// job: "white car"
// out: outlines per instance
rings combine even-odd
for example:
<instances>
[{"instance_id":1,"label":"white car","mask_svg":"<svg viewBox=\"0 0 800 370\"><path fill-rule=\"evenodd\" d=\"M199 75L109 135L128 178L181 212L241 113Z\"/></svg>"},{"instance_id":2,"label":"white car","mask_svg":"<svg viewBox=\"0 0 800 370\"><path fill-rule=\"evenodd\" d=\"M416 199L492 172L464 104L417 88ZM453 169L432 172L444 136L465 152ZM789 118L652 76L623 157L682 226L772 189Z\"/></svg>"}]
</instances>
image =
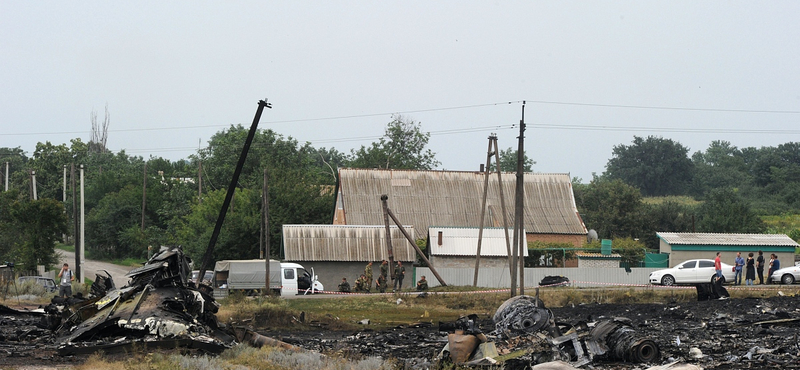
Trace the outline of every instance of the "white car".
<instances>
[{"instance_id":1,"label":"white car","mask_svg":"<svg viewBox=\"0 0 800 370\"><path fill-rule=\"evenodd\" d=\"M686 284L709 283L712 281L712 277L716 274L714 266L714 260L706 259L695 259L683 262L671 268L659 270L652 272L649 277L649 282L653 284L669 286L677 284ZM725 263L721 263L723 278L723 282L733 282L735 274L732 266Z\"/></svg>"},{"instance_id":2,"label":"white car","mask_svg":"<svg viewBox=\"0 0 800 370\"><path fill-rule=\"evenodd\" d=\"M788 267L777 270L770 276L768 277L768 281L777 283L786 284L792 284L800 280L800 266L795 265L795 266Z\"/></svg>"}]
</instances>

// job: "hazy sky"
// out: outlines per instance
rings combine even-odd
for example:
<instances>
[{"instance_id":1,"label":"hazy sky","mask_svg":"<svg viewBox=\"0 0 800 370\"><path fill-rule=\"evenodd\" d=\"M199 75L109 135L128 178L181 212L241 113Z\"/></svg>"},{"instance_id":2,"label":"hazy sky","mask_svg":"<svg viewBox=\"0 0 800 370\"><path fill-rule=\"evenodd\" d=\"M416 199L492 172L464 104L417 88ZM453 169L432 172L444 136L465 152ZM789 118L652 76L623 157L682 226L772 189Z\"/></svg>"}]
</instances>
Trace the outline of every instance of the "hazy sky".
<instances>
[{"instance_id":1,"label":"hazy sky","mask_svg":"<svg viewBox=\"0 0 800 370\"><path fill-rule=\"evenodd\" d=\"M274 108L264 112L260 126L318 147L332 147L345 152L377 140L395 112L422 123L443 170L476 170L485 159L489 133L496 132L501 148L515 147L524 99L527 155L537 161L534 171L568 173L588 181L593 173L602 173L615 145L630 144L634 136L656 135L678 141L693 152L706 149L712 140L727 140L739 148L773 146L800 139L800 1L592 1L580 2L496 1L288 1L177 1L85 2L0 0L0 147L20 147L31 156L37 142L67 143L72 138L90 139L90 113L96 109L101 120L106 103L111 115L108 148L147 158L152 155L174 160L189 157L216 132L233 124L250 125L259 100L267 98Z\"/></svg>"}]
</instances>

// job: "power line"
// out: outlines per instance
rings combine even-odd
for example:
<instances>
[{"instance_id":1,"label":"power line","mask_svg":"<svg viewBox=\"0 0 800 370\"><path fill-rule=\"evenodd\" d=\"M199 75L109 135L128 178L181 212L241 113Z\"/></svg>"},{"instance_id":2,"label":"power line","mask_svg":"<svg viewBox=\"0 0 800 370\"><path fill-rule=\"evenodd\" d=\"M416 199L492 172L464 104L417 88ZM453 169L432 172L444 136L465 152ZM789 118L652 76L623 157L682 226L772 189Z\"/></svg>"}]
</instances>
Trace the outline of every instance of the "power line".
<instances>
[{"instance_id":1,"label":"power line","mask_svg":"<svg viewBox=\"0 0 800 370\"><path fill-rule=\"evenodd\" d=\"M583 103L577 102L545 101L543 100L526 100L526 102L531 103L562 105L599 107L618 108L644 109L663 110L694 111L719 112L750 113L762 113L785 114L799 114L800 111L788 110L762 110L740 109L708 108L677 107L661 106L630 105L614 104Z\"/></svg>"},{"instance_id":2,"label":"power line","mask_svg":"<svg viewBox=\"0 0 800 370\"><path fill-rule=\"evenodd\" d=\"M684 128L662 127L624 126L603 126L581 125L557 124L535 123L526 123L530 128L555 129L577 130L600 131L653 131L666 132L689 133L709 133L713 134L734 133L757 134L800 134L800 130L782 129L775 130L767 129L745 129L723 128Z\"/></svg>"},{"instance_id":3,"label":"power line","mask_svg":"<svg viewBox=\"0 0 800 370\"><path fill-rule=\"evenodd\" d=\"M558 105L581 106L612 108L641 109L662 110L693 111L773 114L800 114L800 111L792 110L733 109L657 106L589 103L539 100L525 100L532 103ZM434 108L391 112L371 113L356 115L348 115L273 121L265 121L264 124L276 124L287 123L310 122L383 116L397 114L404 114L419 113L477 108L502 105L506 105L522 103L522 100L513 101ZM203 125L171 127L118 129L110 130L108 132L134 132L212 128L229 127L230 123L223 125ZM59 135L87 134L86 130L78 131L37 132L19 133L0 133L0 136Z\"/></svg>"}]
</instances>

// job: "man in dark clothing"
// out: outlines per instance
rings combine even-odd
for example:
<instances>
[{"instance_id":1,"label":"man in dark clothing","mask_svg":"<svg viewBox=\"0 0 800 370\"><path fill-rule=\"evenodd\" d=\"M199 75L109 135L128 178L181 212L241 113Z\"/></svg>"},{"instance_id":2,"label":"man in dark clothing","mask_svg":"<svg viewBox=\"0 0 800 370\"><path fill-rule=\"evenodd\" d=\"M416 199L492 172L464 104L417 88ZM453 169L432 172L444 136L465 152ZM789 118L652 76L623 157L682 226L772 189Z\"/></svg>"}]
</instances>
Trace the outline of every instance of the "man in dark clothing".
<instances>
[{"instance_id":1,"label":"man in dark clothing","mask_svg":"<svg viewBox=\"0 0 800 370\"><path fill-rule=\"evenodd\" d=\"M417 291L427 291L428 289L428 283L425 276L423 275L419 281L417 283Z\"/></svg>"},{"instance_id":2,"label":"man in dark clothing","mask_svg":"<svg viewBox=\"0 0 800 370\"><path fill-rule=\"evenodd\" d=\"M383 281L385 285L388 279L388 261L384 260L381 261L380 270L380 274L378 279L376 282L376 286L379 290L380 288L380 283L378 282L382 276L383 280ZM385 286L382 292L385 292L386 287Z\"/></svg>"},{"instance_id":3,"label":"man in dark clothing","mask_svg":"<svg viewBox=\"0 0 800 370\"><path fill-rule=\"evenodd\" d=\"M343 277L342 282L338 285L339 292L350 292L351 290L350 285L347 280L346 277Z\"/></svg>"},{"instance_id":4,"label":"man in dark clothing","mask_svg":"<svg viewBox=\"0 0 800 370\"><path fill-rule=\"evenodd\" d=\"M405 268L402 266L402 262L398 261L394 271L395 278L393 286L393 291L402 290L402 285L404 277L405 272Z\"/></svg>"},{"instance_id":5,"label":"man in dark clothing","mask_svg":"<svg viewBox=\"0 0 800 370\"><path fill-rule=\"evenodd\" d=\"M763 276L765 259L764 259L763 255L763 251L759 250L758 252L758 256L756 260L756 267L757 275L759 280L759 284L764 284Z\"/></svg>"}]
</instances>

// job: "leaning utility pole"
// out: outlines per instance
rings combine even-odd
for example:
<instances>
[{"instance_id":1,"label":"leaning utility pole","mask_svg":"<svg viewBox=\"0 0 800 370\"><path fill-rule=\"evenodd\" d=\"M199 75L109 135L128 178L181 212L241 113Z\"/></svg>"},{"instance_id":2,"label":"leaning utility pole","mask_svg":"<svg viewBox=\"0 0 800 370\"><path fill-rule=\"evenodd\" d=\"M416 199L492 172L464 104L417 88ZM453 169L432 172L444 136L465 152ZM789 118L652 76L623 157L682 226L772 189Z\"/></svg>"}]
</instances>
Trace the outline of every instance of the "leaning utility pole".
<instances>
[{"instance_id":1,"label":"leaning utility pole","mask_svg":"<svg viewBox=\"0 0 800 370\"><path fill-rule=\"evenodd\" d=\"M250 147L254 137L264 108L272 108L271 104L265 100L258 101L258 108L252 123L230 183L214 229L211 236L207 249L203 258L199 272L198 277L202 279L211 262L214 247L218 238L223 223L228 209L230 205L240 175Z\"/></svg>"},{"instance_id":2,"label":"leaning utility pole","mask_svg":"<svg viewBox=\"0 0 800 370\"><path fill-rule=\"evenodd\" d=\"M507 215L505 207L501 170L499 164L499 153L496 134L492 134L489 138L489 146L487 152L487 158L485 168L484 190L481 213L479 224L479 231L476 258L473 286L477 286L479 271L481 251L486 205L488 193L488 184L490 173L491 156L495 155L496 169L498 177L498 188L501 204L501 210L503 218L503 224L505 235L507 254L509 258L509 267L511 267L512 260L511 258L512 252L509 241Z\"/></svg>"},{"instance_id":3,"label":"leaning utility pole","mask_svg":"<svg viewBox=\"0 0 800 370\"><path fill-rule=\"evenodd\" d=\"M419 257L423 259L439 282L443 286L447 285L435 269L431 262L427 258L413 239L407 232L400 222L388 207L387 203L388 195L382 194L381 199L384 213L384 217L387 233L386 232L387 245L390 255L390 259L394 259L391 255L392 251L390 230L389 223L389 218L391 218L401 232L416 251L418 253ZM393 275L393 269L390 265L390 269Z\"/></svg>"}]
</instances>

